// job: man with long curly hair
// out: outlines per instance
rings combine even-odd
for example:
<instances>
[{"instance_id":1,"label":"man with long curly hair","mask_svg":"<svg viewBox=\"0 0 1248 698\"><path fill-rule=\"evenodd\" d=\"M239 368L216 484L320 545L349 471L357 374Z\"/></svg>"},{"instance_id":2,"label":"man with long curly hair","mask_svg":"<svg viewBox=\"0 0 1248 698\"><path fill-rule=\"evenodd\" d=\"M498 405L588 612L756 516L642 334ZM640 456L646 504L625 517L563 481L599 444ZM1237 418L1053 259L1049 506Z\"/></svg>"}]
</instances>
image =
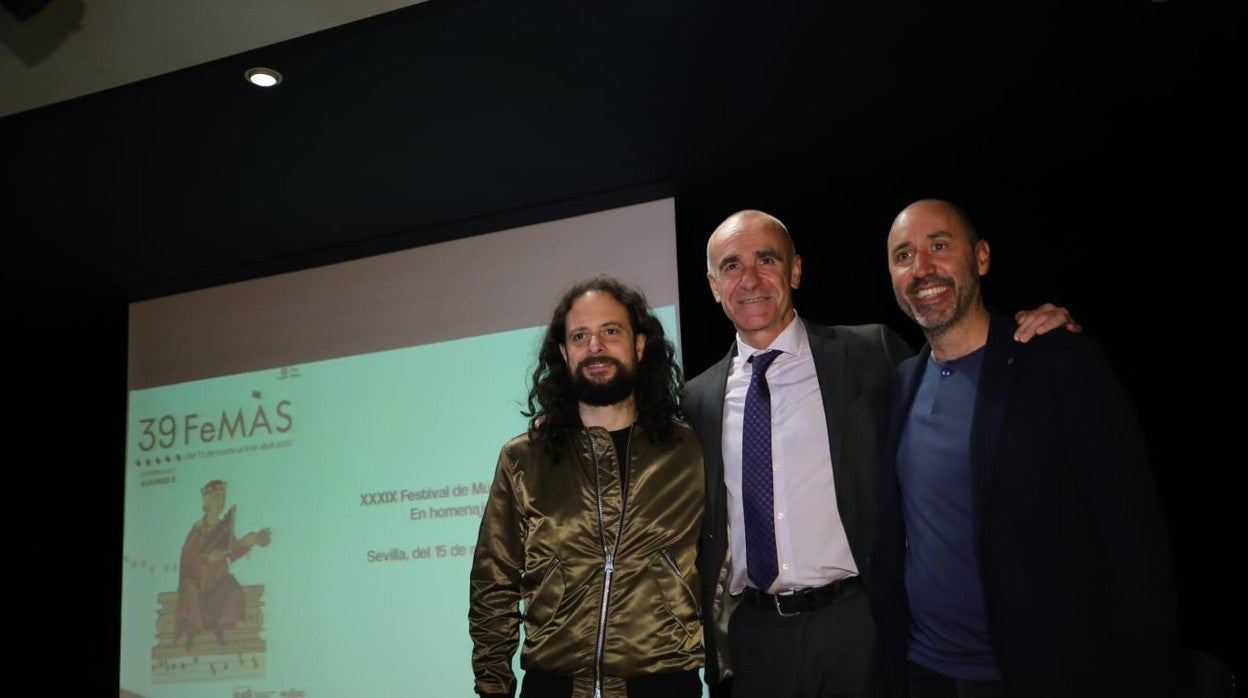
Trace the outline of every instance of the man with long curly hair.
<instances>
[{"instance_id":1,"label":"man with long curly hair","mask_svg":"<svg viewBox=\"0 0 1248 698\"><path fill-rule=\"evenodd\" d=\"M541 346L524 415L530 419L528 430L503 445L475 547L471 574L469 619L476 693L485 696L516 695L512 658L518 646L524 675L521 698L619 697L694 698L702 694L698 671L703 662L699 583L696 560L704 490L702 450L678 407L684 381L672 345L642 293L611 277L599 276L574 285L557 304Z\"/></svg>"}]
</instances>

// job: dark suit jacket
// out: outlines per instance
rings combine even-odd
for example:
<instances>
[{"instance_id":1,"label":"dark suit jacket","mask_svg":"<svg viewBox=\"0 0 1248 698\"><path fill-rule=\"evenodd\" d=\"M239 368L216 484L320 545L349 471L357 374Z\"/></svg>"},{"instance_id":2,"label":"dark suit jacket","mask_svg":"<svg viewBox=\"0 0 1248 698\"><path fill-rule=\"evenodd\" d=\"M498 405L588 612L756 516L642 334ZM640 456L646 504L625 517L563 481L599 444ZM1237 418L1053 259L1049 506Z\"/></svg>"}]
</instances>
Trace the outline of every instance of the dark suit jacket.
<instances>
[{"instance_id":1,"label":"dark suit jacket","mask_svg":"<svg viewBox=\"0 0 1248 698\"><path fill-rule=\"evenodd\" d=\"M1177 640L1171 553L1142 432L1125 390L1100 345L1085 335L1053 330L1022 345L1011 338L1017 324L1005 315L993 314L970 432L973 525L990 637L1008 697L1038 697L1174 696ZM880 473L880 519L872 579L868 580L881 643L883 668L890 696L906 696L904 656L909 624L903 575L906 541L895 463L896 445L931 351L928 345L896 370L890 418L888 464Z\"/></svg>"},{"instance_id":2,"label":"dark suit jacket","mask_svg":"<svg viewBox=\"0 0 1248 698\"><path fill-rule=\"evenodd\" d=\"M870 551L875 515L876 472L882 462L889 381L894 366L914 352L898 334L886 325L826 326L805 323L825 411L837 493L837 503L857 566L865 579L871 565ZM735 340L726 357L688 382L683 408L703 446L706 475L706 508L699 557L707 655L706 679L715 684L730 664L726 659L727 646L724 640L728 617L735 606L726 595L728 517L721 446L724 399L727 376L736 348Z\"/></svg>"}]
</instances>

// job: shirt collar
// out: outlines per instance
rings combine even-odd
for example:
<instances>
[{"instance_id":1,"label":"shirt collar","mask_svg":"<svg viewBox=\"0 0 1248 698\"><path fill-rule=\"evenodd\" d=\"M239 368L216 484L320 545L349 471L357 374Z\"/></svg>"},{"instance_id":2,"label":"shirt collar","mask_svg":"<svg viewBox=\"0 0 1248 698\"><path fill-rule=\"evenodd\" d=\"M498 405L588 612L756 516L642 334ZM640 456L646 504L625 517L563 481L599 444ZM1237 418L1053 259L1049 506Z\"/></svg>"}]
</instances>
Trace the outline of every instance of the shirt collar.
<instances>
[{"instance_id":1,"label":"shirt collar","mask_svg":"<svg viewBox=\"0 0 1248 698\"><path fill-rule=\"evenodd\" d=\"M778 349L789 355L801 355L808 344L808 336L804 323L796 313L794 318L769 346L762 350L756 349L743 341L739 333L736 337L736 346L738 358L742 361L757 353L772 349Z\"/></svg>"}]
</instances>

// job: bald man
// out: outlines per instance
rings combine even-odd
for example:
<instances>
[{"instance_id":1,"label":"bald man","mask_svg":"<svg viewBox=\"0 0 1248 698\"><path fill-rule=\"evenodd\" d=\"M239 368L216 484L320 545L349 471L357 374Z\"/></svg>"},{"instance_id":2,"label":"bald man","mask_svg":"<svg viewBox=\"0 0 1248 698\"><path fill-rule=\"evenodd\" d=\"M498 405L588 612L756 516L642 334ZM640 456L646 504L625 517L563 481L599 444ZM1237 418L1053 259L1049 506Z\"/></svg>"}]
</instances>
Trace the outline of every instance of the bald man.
<instances>
[{"instance_id":1,"label":"bald man","mask_svg":"<svg viewBox=\"0 0 1248 698\"><path fill-rule=\"evenodd\" d=\"M888 265L898 306L922 329L927 344L898 368L893 386L885 465L880 472L880 520L870 583L889 697L932 698L951 696L1029 698L1175 695L1177 657L1176 614L1170 549L1142 432L1127 394L1102 348L1086 335L1056 331L1023 345L1013 340L1014 322L986 305L979 282L990 268L990 249L958 207L946 201L926 199L910 204L896 217L887 237Z\"/></svg>"}]
</instances>

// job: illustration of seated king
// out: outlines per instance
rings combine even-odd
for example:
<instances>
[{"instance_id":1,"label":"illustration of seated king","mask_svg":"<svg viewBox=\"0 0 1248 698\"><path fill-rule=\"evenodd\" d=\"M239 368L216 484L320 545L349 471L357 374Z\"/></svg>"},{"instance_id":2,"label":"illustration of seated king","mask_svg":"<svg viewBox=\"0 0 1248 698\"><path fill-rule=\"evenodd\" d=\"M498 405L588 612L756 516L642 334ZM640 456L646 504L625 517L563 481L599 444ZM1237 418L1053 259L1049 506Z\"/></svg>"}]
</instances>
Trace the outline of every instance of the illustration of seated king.
<instances>
[{"instance_id":1,"label":"illustration of seated king","mask_svg":"<svg viewBox=\"0 0 1248 698\"><path fill-rule=\"evenodd\" d=\"M234 505L222 516L228 487L223 480L213 480L202 486L203 516L194 522L180 551L178 591L158 594L157 644L153 649L153 671L158 680L197 680L227 674L235 678L257 675L264 668L256 653L265 653L266 645L259 635L263 627L262 603L263 585L240 585L229 566L256 546L265 547L271 542L271 529L263 528L236 538L234 530L236 511Z\"/></svg>"}]
</instances>

